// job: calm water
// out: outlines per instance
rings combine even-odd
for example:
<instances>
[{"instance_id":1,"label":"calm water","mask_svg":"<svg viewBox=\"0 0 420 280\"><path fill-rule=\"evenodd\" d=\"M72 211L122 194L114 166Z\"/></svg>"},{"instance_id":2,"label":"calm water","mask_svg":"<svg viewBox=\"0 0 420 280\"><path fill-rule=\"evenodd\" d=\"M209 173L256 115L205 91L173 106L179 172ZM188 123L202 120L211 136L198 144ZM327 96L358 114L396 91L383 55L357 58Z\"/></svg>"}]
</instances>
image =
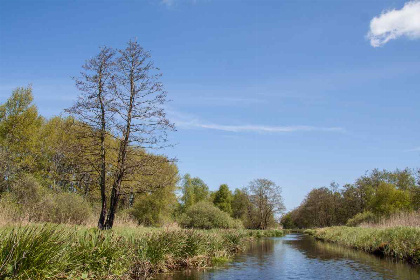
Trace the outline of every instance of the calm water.
<instances>
[{"instance_id":1,"label":"calm water","mask_svg":"<svg viewBox=\"0 0 420 280\"><path fill-rule=\"evenodd\" d=\"M164 280L180 280L213 279L246 280L257 279L261 280L278 279L331 279L335 280L348 279L402 279L406 280L413 279L420 280L420 267L415 267L402 263L397 263L389 259L382 258L358 251L331 244L315 241L312 237L298 234L291 234L284 237L266 239L252 244L248 250L234 259L234 261L220 268L207 270L194 270L160 275L155 279Z\"/></svg>"}]
</instances>

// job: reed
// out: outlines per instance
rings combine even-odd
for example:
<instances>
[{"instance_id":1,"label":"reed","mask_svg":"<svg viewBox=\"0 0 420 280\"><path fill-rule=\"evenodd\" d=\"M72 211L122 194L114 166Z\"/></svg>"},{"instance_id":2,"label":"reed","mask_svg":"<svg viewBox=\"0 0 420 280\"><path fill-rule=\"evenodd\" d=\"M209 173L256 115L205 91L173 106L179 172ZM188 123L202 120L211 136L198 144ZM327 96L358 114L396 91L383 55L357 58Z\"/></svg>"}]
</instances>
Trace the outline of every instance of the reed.
<instances>
[{"instance_id":1,"label":"reed","mask_svg":"<svg viewBox=\"0 0 420 280\"><path fill-rule=\"evenodd\" d=\"M420 211L415 211L411 212L400 212L393 214L389 217L385 217L380 219L376 222L365 222L360 224L360 227L386 228L397 227L397 226L416 227L420 227Z\"/></svg>"}]
</instances>

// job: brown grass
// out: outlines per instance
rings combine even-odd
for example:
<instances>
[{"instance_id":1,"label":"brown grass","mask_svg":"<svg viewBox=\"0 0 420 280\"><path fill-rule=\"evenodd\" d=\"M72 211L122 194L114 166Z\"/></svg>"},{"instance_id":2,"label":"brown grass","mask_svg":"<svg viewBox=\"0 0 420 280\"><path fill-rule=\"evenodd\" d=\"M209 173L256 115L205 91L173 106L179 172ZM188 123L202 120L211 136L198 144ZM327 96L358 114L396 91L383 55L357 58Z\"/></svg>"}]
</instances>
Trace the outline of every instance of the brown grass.
<instances>
[{"instance_id":1,"label":"brown grass","mask_svg":"<svg viewBox=\"0 0 420 280\"><path fill-rule=\"evenodd\" d=\"M420 227L420 211L414 211L412 212L404 212L396 213L387 218L383 218L379 220L380 221L374 223L372 222L365 222L361 224L360 223L360 227L371 228L388 228L400 226L415 227Z\"/></svg>"}]
</instances>

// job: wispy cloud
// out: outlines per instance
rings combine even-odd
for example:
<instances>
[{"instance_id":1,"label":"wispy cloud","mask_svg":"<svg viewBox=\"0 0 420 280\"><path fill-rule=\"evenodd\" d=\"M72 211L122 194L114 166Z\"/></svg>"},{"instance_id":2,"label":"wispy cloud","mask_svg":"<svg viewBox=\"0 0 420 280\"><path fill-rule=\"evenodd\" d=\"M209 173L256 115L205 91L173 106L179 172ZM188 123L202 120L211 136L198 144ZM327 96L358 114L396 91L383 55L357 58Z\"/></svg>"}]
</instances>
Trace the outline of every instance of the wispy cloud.
<instances>
[{"instance_id":1,"label":"wispy cloud","mask_svg":"<svg viewBox=\"0 0 420 280\"><path fill-rule=\"evenodd\" d=\"M280 133L303 132L313 132L317 131L322 132L345 132L344 128L338 127L321 127L300 125L298 126L277 126L255 125L225 125L206 123L201 122L197 121L190 121L186 122L184 121L174 120L177 127L185 129L199 129L197 128L206 129L217 130L231 132L257 132Z\"/></svg>"},{"instance_id":2,"label":"wispy cloud","mask_svg":"<svg viewBox=\"0 0 420 280\"><path fill-rule=\"evenodd\" d=\"M370 44L374 47L378 47L382 46L391 40L396 39L402 36L405 36L412 39L420 39L420 0L406 2L403 8L399 10L393 9L394 10L383 11L381 15L373 18L370 23L370 30L367 36L370 40Z\"/></svg>"}]
</instances>

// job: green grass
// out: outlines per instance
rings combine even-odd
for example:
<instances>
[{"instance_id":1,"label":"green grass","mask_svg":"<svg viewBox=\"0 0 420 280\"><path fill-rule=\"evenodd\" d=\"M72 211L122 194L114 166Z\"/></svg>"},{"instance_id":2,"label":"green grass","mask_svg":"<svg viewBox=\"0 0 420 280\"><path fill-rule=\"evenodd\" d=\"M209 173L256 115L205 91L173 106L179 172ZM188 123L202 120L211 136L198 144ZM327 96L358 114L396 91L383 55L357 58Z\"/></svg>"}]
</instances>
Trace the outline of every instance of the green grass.
<instances>
[{"instance_id":1,"label":"green grass","mask_svg":"<svg viewBox=\"0 0 420 280\"><path fill-rule=\"evenodd\" d=\"M207 267L226 262L235 254L244 249L247 243L256 238L274 236L281 236L285 233L281 230L261 231L237 230L208 230L145 228L120 228L110 231L100 231L94 228L46 224L34 224L25 226L0 228L0 279L137 279L150 276L156 273L193 267Z\"/></svg>"},{"instance_id":2,"label":"green grass","mask_svg":"<svg viewBox=\"0 0 420 280\"><path fill-rule=\"evenodd\" d=\"M382 228L373 228L347 227L341 226L343 227L333 227L327 228L306 230L305 233L312 235L318 239L339 244L368 252L393 257L399 259L405 260L414 264L420 264L420 227L404 227Z\"/></svg>"}]
</instances>

